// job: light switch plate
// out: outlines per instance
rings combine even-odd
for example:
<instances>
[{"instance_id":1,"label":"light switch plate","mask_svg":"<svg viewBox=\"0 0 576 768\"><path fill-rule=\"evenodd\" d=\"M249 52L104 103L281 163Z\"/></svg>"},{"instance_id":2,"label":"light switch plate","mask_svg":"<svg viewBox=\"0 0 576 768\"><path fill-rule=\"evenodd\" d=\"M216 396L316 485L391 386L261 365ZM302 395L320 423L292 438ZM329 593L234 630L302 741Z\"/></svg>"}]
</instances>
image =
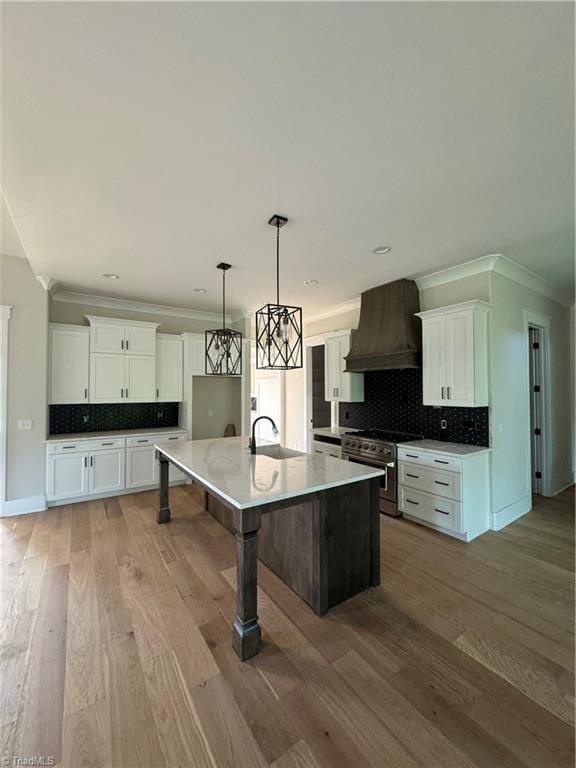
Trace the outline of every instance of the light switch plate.
<instances>
[{"instance_id":1,"label":"light switch plate","mask_svg":"<svg viewBox=\"0 0 576 768\"><path fill-rule=\"evenodd\" d=\"M18 430L21 431L28 431L32 430L32 420L18 420Z\"/></svg>"}]
</instances>

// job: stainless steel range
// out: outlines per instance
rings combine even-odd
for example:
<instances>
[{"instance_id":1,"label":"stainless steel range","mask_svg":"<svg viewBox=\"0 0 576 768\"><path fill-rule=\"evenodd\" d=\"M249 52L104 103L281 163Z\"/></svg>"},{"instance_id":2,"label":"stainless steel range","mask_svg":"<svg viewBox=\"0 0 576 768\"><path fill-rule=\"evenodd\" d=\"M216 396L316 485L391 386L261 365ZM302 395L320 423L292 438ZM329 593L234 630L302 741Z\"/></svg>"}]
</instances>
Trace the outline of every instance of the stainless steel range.
<instances>
[{"instance_id":1,"label":"stainless steel range","mask_svg":"<svg viewBox=\"0 0 576 768\"><path fill-rule=\"evenodd\" d=\"M365 465L377 467L384 470L385 474L380 479L380 511L391 516L401 516L401 512L397 511L397 475L396 471L397 455L396 443L420 439L422 435L395 432L380 430L368 430L356 432L345 433L342 438L342 459Z\"/></svg>"}]
</instances>

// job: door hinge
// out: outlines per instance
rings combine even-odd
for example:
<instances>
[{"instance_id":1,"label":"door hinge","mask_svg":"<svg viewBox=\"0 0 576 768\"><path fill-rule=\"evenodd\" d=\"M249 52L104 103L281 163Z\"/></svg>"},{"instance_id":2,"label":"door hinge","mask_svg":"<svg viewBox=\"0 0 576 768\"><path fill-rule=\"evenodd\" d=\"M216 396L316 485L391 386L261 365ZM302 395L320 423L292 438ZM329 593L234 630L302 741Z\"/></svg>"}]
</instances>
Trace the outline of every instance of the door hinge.
<instances>
[{"instance_id":1,"label":"door hinge","mask_svg":"<svg viewBox=\"0 0 576 768\"><path fill-rule=\"evenodd\" d=\"M534 434L538 436L541 435L541 429L539 428L535 428L534 430Z\"/></svg>"},{"instance_id":2,"label":"door hinge","mask_svg":"<svg viewBox=\"0 0 576 768\"><path fill-rule=\"evenodd\" d=\"M532 347L532 349L536 349L535 350L540 348L540 343L538 342L533 342Z\"/></svg>"},{"instance_id":3,"label":"door hinge","mask_svg":"<svg viewBox=\"0 0 576 768\"><path fill-rule=\"evenodd\" d=\"M540 471L536 471L535 474L536 479L541 479L542 477L542 473Z\"/></svg>"},{"instance_id":4,"label":"door hinge","mask_svg":"<svg viewBox=\"0 0 576 768\"><path fill-rule=\"evenodd\" d=\"M533 390L535 392L540 392L540 385L534 385Z\"/></svg>"}]
</instances>

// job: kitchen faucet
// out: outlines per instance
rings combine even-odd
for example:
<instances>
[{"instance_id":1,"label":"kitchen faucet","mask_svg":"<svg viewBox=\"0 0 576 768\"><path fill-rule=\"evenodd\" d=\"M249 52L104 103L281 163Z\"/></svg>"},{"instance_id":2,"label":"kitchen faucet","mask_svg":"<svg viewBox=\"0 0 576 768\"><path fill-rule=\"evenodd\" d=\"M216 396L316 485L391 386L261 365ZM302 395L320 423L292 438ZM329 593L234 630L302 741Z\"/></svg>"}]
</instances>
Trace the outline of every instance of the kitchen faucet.
<instances>
[{"instance_id":1,"label":"kitchen faucet","mask_svg":"<svg viewBox=\"0 0 576 768\"><path fill-rule=\"evenodd\" d=\"M251 439L249 443L249 447L251 454L256 454L256 444L255 429L256 425L260 420L264 419L268 420L272 424L273 434L278 436L278 430L273 419L268 416L260 416L253 421L252 428L252 435Z\"/></svg>"}]
</instances>

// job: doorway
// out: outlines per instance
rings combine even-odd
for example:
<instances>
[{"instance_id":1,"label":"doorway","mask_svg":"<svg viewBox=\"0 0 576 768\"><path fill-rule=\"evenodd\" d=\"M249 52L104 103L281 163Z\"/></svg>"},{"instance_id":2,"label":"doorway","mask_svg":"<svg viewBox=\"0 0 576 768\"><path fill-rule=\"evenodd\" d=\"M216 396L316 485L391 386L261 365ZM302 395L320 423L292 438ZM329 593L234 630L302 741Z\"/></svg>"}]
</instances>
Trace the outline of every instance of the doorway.
<instances>
[{"instance_id":1,"label":"doorway","mask_svg":"<svg viewBox=\"0 0 576 768\"><path fill-rule=\"evenodd\" d=\"M251 424L260 416L270 416L274 421L280 434L274 435L270 422L266 420L259 422L256 428L256 437L274 442L283 444L284 436L284 382L282 372L276 371L256 370L252 399Z\"/></svg>"},{"instance_id":2,"label":"doorway","mask_svg":"<svg viewBox=\"0 0 576 768\"><path fill-rule=\"evenodd\" d=\"M528 417L529 425L530 469L530 488L533 495L551 496L550 425L551 404L550 397L550 318L525 309L525 342L527 346L527 366L529 409Z\"/></svg>"}]
</instances>

